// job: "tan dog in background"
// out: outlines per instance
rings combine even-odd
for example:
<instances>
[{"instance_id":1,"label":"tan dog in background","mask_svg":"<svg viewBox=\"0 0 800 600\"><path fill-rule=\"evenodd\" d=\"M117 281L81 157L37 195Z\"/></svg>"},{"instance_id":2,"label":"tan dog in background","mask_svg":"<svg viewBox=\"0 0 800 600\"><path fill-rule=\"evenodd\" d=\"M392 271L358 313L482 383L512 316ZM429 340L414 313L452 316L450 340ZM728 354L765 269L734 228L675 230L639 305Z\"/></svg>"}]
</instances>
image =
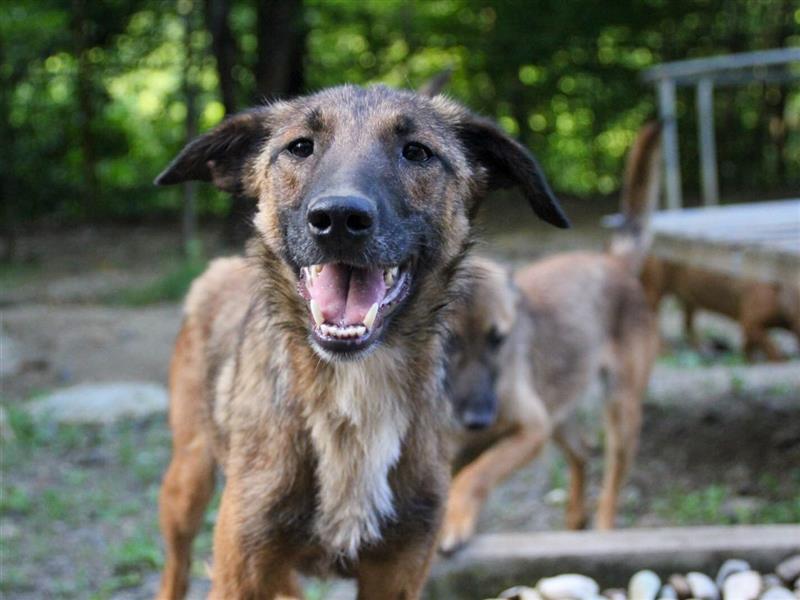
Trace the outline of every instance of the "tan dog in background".
<instances>
[{"instance_id":1,"label":"tan dog in background","mask_svg":"<svg viewBox=\"0 0 800 600\"><path fill-rule=\"evenodd\" d=\"M360 599L417 599L426 578L447 493L450 457L445 447L444 338L448 307L459 299L470 279L462 263L470 248L472 218L489 187L517 185L540 217L560 227L568 224L532 156L493 124L440 96L431 98L381 87L345 86L238 114L189 144L156 181L163 185L195 179L214 182L219 188L259 199L249 259L219 259L192 285L171 366L170 381L173 454L160 494L160 520L167 550L159 599L181 598L186 592L192 543L213 490L216 467L223 469L226 479L215 530L211 596L215 599L301 597L297 572L357 577Z\"/></svg>"},{"instance_id":2,"label":"tan dog in background","mask_svg":"<svg viewBox=\"0 0 800 600\"><path fill-rule=\"evenodd\" d=\"M784 355L769 335L769 328L783 328L792 332L800 344L800 283L767 283L739 278L717 272L679 264L650 255L643 265L641 278L649 303L656 313L664 296L672 293L680 302L683 310L685 332L691 344L698 347L699 342L694 326L694 316L697 309L709 310L724 315L738 322L743 338L743 351L749 360L755 360L759 349L769 361L786 360Z\"/></svg>"},{"instance_id":3,"label":"tan dog in background","mask_svg":"<svg viewBox=\"0 0 800 600\"><path fill-rule=\"evenodd\" d=\"M565 521L569 528L583 528L588 521L585 499L586 452L576 422L576 410L593 381L601 377L604 388L605 442L605 472L595 525L600 528L613 528L620 488L636 453L641 421L641 405L658 348L657 325L636 275L647 248L644 228L640 226L657 197L660 171L659 125L649 123L639 134L628 160L622 201L628 224L616 235L608 254L580 252L552 256L521 269L511 281L503 268L489 261L475 260L472 294L454 321L449 370L449 391L457 417L465 428L455 436L462 452L474 454L474 448L486 448L456 474L450 493L440 544L442 552L452 552L466 542L474 532L481 507L494 486L534 458L551 438L564 452L570 469L570 489Z\"/></svg>"}]
</instances>

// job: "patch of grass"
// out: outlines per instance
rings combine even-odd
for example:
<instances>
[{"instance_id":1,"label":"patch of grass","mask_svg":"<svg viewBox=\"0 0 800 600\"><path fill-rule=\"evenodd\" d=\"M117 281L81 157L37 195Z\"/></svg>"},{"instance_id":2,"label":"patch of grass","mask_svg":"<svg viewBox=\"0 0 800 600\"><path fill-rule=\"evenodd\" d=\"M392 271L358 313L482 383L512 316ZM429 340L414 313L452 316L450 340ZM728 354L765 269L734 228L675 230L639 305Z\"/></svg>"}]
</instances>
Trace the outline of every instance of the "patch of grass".
<instances>
[{"instance_id":1,"label":"patch of grass","mask_svg":"<svg viewBox=\"0 0 800 600\"><path fill-rule=\"evenodd\" d=\"M125 540L112 551L113 569L115 575L122 576L154 570L160 566L162 562L161 552L157 542L158 537L149 532L145 533L140 531Z\"/></svg>"},{"instance_id":2,"label":"patch of grass","mask_svg":"<svg viewBox=\"0 0 800 600\"><path fill-rule=\"evenodd\" d=\"M0 288L7 290L33 280L41 271L41 263L28 261L29 262L0 262Z\"/></svg>"},{"instance_id":3,"label":"patch of grass","mask_svg":"<svg viewBox=\"0 0 800 600\"><path fill-rule=\"evenodd\" d=\"M146 285L128 288L111 294L106 300L112 304L137 307L155 303L181 300L187 292L193 280L203 272L207 265L200 246L195 244L190 251L189 256L174 263L156 280Z\"/></svg>"},{"instance_id":4,"label":"patch of grass","mask_svg":"<svg viewBox=\"0 0 800 600\"><path fill-rule=\"evenodd\" d=\"M29 513L32 508L32 503L30 495L24 488L13 485L4 486L0 492L0 514L12 513L23 514Z\"/></svg>"},{"instance_id":5,"label":"patch of grass","mask_svg":"<svg viewBox=\"0 0 800 600\"><path fill-rule=\"evenodd\" d=\"M692 348L685 347L676 350L668 354L659 357L658 362L668 366L680 368L702 368L716 365L733 366L742 366L748 364L745 355L739 351L732 351L720 352L712 354L704 354Z\"/></svg>"},{"instance_id":6,"label":"patch of grass","mask_svg":"<svg viewBox=\"0 0 800 600\"><path fill-rule=\"evenodd\" d=\"M738 524L758 524L791 523L800 521L800 489L795 488L787 497L777 498L773 496L779 485L775 480L764 481L767 494L770 498L758 497L763 502L737 502L737 497L724 485L712 485L699 490L674 490L666 497L654 501L654 510L664 520L680 525L717 524L723 525Z\"/></svg>"}]
</instances>

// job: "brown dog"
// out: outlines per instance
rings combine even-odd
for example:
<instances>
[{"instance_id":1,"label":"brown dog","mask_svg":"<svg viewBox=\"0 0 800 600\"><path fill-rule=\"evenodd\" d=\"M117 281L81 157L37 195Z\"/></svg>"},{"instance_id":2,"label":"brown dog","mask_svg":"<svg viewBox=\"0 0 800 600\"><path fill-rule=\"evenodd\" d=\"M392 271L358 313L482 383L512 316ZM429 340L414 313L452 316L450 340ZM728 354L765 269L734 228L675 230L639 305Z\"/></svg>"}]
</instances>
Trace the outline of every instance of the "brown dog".
<instances>
[{"instance_id":1,"label":"brown dog","mask_svg":"<svg viewBox=\"0 0 800 600\"><path fill-rule=\"evenodd\" d=\"M552 256L518 271L513 283L500 266L487 261L477 261L475 270L483 274L475 278L470 298L455 316L449 374L451 400L464 428L455 436L461 452L474 455L475 448L486 448L456 474L451 490L439 548L446 553L456 550L472 536L481 507L493 486L535 457L547 441L553 438L565 453L572 478L565 522L569 528L581 528L588 522L584 499L586 454L576 425L576 409L593 381L601 376L605 390L605 474L596 520L597 528L613 528L619 490L636 451L641 419L641 404L658 347L656 323L635 274L646 247L638 222L645 214L636 214L632 207L651 206L657 193L659 174L659 127L653 123L642 130L629 157L623 204L628 214L628 225L615 238L609 254L579 252ZM481 432L468 431L489 427Z\"/></svg>"},{"instance_id":2,"label":"brown dog","mask_svg":"<svg viewBox=\"0 0 800 600\"><path fill-rule=\"evenodd\" d=\"M496 127L441 96L432 98L385 88L344 86L237 115L188 145L157 180L160 185L195 179L213 181L219 188L258 198L256 233L248 259L217 260L191 288L172 364L170 424L173 430L173 458L163 482L160 505L167 557L159 598L178 598L186 592L191 543L213 489L215 464L224 469L225 485L215 531L211 596L216 599L298 597L297 572L337 573L358 578L359 599L417 598L426 576L448 483L448 458L442 433L448 409L443 393L445 308L461 296L469 277L462 264L470 245L471 218L489 187L517 184L540 217L562 228L568 224L531 155Z\"/></svg>"},{"instance_id":3,"label":"brown dog","mask_svg":"<svg viewBox=\"0 0 800 600\"><path fill-rule=\"evenodd\" d=\"M767 283L739 278L707 270L676 263L649 255L642 270L641 279L649 302L654 311L658 311L662 298L669 294L675 295L683 306L685 331L691 344L697 346L699 342L694 327L694 315L697 308L719 313L737 321L740 326L743 338L743 350L748 359L755 360L760 349L770 361L778 361L786 358L769 335L768 329L772 327L789 329L800 340L800 284L779 283Z\"/></svg>"}]
</instances>

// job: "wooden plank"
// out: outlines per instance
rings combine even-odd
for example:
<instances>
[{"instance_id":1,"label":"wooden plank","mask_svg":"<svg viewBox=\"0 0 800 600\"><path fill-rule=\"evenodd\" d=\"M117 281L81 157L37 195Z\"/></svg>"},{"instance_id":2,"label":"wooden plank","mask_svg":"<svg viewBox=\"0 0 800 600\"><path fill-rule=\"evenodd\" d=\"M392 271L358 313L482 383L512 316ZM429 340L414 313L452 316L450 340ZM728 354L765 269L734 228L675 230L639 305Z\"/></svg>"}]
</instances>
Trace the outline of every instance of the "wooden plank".
<instances>
[{"instance_id":1,"label":"wooden plank","mask_svg":"<svg viewBox=\"0 0 800 600\"><path fill-rule=\"evenodd\" d=\"M800 281L800 200L757 203L656 213L652 219L653 240L652 253L657 256L687 265L718 271L739 277L768 281Z\"/></svg>"},{"instance_id":2,"label":"wooden plank","mask_svg":"<svg viewBox=\"0 0 800 600\"><path fill-rule=\"evenodd\" d=\"M510 585L535 585L539 578L570 572L582 573L594 578L603 587L625 587L633 573L644 568L655 570L663 579L675 572L701 571L714 576L722 562L729 558L743 558L761 572L771 572L778 562L790 554L800 551L800 525L766 525L762 526L701 527L634 529L608 531L510 533L478 535L464 550L451 559L438 561L434 566L425 596L433 600L492 597Z\"/></svg>"}]
</instances>

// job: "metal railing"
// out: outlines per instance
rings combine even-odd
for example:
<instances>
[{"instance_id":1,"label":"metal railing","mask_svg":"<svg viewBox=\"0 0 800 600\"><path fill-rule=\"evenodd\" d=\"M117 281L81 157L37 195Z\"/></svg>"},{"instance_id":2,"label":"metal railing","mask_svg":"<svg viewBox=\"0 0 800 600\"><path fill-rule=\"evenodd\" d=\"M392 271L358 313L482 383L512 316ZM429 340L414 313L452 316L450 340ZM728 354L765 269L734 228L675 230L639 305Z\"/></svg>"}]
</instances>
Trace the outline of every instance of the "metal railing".
<instances>
[{"instance_id":1,"label":"metal railing","mask_svg":"<svg viewBox=\"0 0 800 600\"><path fill-rule=\"evenodd\" d=\"M754 81L775 82L800 80L800 48L783 48L778 49L665 63L647 69L643 75L644 81L655 84L657 91L660 117L664 123L662 137L665 168L666 208L672 210L682 207L681 175L680 171L676 108L676 86L695 86L700 156L703 204L708 205L719 204L719 194L713 109L713 95L715 86L746 84Z\"/></svg>"}]
</instances>

